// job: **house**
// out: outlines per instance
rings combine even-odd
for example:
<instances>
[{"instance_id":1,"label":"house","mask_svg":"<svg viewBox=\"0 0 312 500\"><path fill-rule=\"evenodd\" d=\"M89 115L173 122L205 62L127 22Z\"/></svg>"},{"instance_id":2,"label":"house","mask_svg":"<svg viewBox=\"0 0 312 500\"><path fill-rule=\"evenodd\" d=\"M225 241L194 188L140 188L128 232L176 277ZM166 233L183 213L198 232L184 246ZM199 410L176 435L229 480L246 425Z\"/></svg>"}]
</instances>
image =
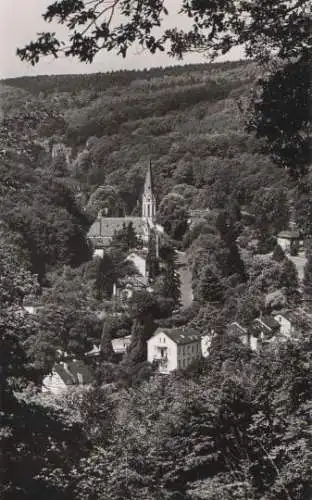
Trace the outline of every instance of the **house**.
<instances>
[{"instance_id":1,"label":"house","mask_svg":"<svg viewBox=\"0 0 312 500\"><path fill-rule=\"evenodd\" d=\"M284 230L286 231L281 231L277 236L277 242L280 246L285 252L290 252L291 254L295 254L298 252L300 244L301 238L300 234L298 231L294 230Z\"/></svg>"},{"instance_id":2,"label":"house","mask_svg":"<svg viewBox=\"0 0 312 500\"><path fill-rule=\"evenodd\" d=\"M274 319L278 322L280 326L280 330L281 334L285 337L290 338L292 334L295 330L294 325L294 318L290 312L282 312L284 313L279 313L274 316Z\"/></svg>"},{"instance_id":3,"label":"house","mask_svg":"<svg viewBox=\"0 0 312 500\"><path fill-rule=\"evenodd\" d=\"M201 343L202 339L202 335L192 328L186 326L177 328L165 328L159 327L151 338L147 342L147 358L150 363L156 364L158 372L163 374L167 374L176 369L185 369L194 361L202 358L202 348Z\"/></svg>"},{"instance_id":4,"label":"house","mask_svg":"<svg viewBox=\"0 0 312 500\"><path fill-rule=\"evenodd\" d=\"M133 263L139 274L144 277L147 277L147 256L148 252L147 249L142 249L140 250L136 250L132 252L127 256L126 260L127 260Z\"/></svg>"},{"instance_id":5,"label":"house","mask_svg":"<svg viewBox=\"0 0 312 500\"><path fill-rule=\"evenodd\" d=\"M248 346L251 350L255 351L259 351L265 344L271 343L276 340L280 333L280 323L271 316L262 316L257 318L247 327L243 326L237 322L232 323L229 328L229 332L238 338L244 345Z\"/></svg>"},{"instance_id":6,"label":"house","mask_svg":"<svg viewBox=\"0 0 312 500\"><path fill-rule=\"evenodd\" d=\"M112 339L112 347L115 354L122 354L126 353L130 345L131 341L131 335L127 335L129 336L120 337Z\"/></svg>"},{"instance_id":7,"label":"house","mask_svg":"<svg viewBox=\"0 0 312 500\"><path fill-rule=\"evenodd\" d=\"M55 364L50 374L44 377L42 384L42 392L50 392L56 395L59 395L67 391L73 387L88 387L92 382L92 376L86 364L82 361L76 360L72 360Z\"/></svg>"},{"instance_id":8,"label":"house","mask_svg":"<svg viewBox=\"0 0 312 500\"><path fill-rule=\"evenodd\" d=\"M233 322L229 327L229 333L233 335L240 340L243 344L251 349L251 350L256 351L258 348L258 337L256 336L248 329L244 327L237 322Z\"/></svg>"}]
</instances>

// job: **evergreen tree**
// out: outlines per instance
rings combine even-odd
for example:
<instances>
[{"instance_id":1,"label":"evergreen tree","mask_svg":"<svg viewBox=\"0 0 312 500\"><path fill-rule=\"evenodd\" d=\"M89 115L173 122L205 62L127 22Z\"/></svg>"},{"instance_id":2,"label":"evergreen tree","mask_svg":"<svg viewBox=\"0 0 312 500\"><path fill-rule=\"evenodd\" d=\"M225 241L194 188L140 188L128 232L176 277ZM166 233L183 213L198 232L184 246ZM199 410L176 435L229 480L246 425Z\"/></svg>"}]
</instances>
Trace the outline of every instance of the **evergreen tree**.
<instances>
[{"instance_id":1,"label":"evergreen tree","mask_svg":"<svg viewBox=\"0 0 312 500\"><path fill-rule=\"evenodd\" d=\"M165 266L162 285L162 296L173 299L176 307L180 307L181 289L181 284L180 277L176 269L176 256L168 260Z\"/></svg>"},{"instance_id":2,"label":"evergreen tree","mask_svg":"<svg viewBox=\"0 0 312 500\"><path fill-rule=\"evenodd\" d=\"M104 321L101 338L101 355L103 360L106 361L112 361L114 356L114 353L112 345L112 325L108 316Z\"/></svg>"},{"instance_id":3,"label":"evergreen tree","mask_svg":"<svg viewBox=\"0 0 312 500\"><path fill-rule=\"evenodd\" d=\"M95 282L95 292L97 300L101 300L104 298L109 298L113 291L113 287L115 280L115 276L113 262L109 254L105 252L102 258L99 263L96 277Z\"/></svg>"},{"instance_id":4,"label":"evergreen tree","mask_svg":"<svg viewBox=\"0 0 312 500\"><path fill-rule=\"evenodd\" d=\"M196 288L196 297L199 302L203 303L207 302L214 303L221 303L223 300L223 288L221 283L218 277L209 265L206 265L203 269L199 277L199 282Z\"/></svg>"},{"instance_id":5,"label":"evergreen tree","mask_svg":"<svg viewBox=\"0 0 312 500\"><path fill-rule=\"evenodd\" d=\"M303 288L305 300L308 302L312 302L312 252L308 252L307 255L307 261L304 268Z\"/></svg>"},{"instance_id":6,"label":"evergreen tree","mask_svg":"<svg viewBox=\"0 0 312 500\"><path fill-rule=\"evenodd\" d=\"M132 249L139 248L142 246L142 242L140 240L137 236L134 228L132 222L127 224L123 223L123 228L118 231L116 231L112 238L111 245L114 248L116 248L124 253L128 252Z\"/></svg>"},{"instance_id":7,"label":"evergreen tree","mask_svg":"<svg viewBox=\"0 0 312 500\"><path fill-rule=\"evenodd\" d=\"M280 281L281 286L285 288L287 299L296 299L298 296L298 289L299 285L298 280L298 273L295 265L290 259L287 258L283 261L282 265Z\"/></svg>"},{"instance_id":8,"label":"evergreen tree","mask_svg":"<svg viewBox=\"0 0 312 500\"><path fill-rule=\"evenodd\" d=\"M127 364L135 365L142 362L146 360L147 356L146 334L144 324L138 320L134 320L132 327L131 334L131 341L129 349L124 361Z\"/></svg>"},{"instance_id":9,"label":"evergreen tree","mask_svg":"<svg viewBox=\"0 0 312 500\"><path fill-rule=\"evenodd\" d=\"M149 281L152 282L159 273L159 264L157 256L157 251L156 246L157 244L156 239L157 237L154 231L152 231L148 243L148 251L146 263Z\"/></svg>"},{"instance_id":10,"label":"evergreen tree","mask_svg":"<svg viewBox=\"0 0 312 500\"><path fill-rule=\"evenodd\" d=\"M285 258L285 254L283 250L279 244L277 244L274 249L272 256L273 257L271 258L277 262L282 262Z\"/></svg>"}]
</instances>

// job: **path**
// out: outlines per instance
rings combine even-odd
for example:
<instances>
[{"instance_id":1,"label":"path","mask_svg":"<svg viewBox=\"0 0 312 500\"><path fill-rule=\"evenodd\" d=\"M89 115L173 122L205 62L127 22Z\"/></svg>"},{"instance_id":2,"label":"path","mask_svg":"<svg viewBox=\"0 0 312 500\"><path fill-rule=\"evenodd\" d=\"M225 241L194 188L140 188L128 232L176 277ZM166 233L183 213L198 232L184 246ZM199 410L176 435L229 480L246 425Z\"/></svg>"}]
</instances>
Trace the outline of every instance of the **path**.
<instances>
[{"instance_id":1,"label":"path","mask_svg":"<svg viewBox=\"0 0 312 500\"><path fill-rule=\"evenodd\" d=\"M190 268L188 267L186 254L183 252L177 251L178 272L179 272L181 283L181 297L182 309L185 309L191 305L193 300L192 281L192 274Z\"/></svg>"},{"instance_id":2,"label":"path","mask_svg":"<svg viewBox=\"0 0 312 500\"><path fill-rule=\"evenodd\" d=\"M302 251L296 256L287 255L287 256L295 265L298 272L298 276L300 281L303 279L304 273L304 267L306 262L305 251Z\"/></svg>"}]
</instances>

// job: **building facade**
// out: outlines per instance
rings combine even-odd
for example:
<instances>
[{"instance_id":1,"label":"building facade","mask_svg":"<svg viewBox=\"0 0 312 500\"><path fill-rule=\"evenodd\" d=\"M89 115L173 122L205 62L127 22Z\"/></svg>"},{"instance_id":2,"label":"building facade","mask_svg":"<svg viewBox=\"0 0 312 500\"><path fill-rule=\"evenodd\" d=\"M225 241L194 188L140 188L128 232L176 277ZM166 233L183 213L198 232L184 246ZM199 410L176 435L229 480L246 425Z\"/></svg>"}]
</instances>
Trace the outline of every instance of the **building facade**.
<instances>
[{"instance_id":1,"label":"building facade","mask_svg":"<svg viewBox=\"0 0 312 500\"><path fill-rule=\"evenodd\" d=\"M150 363L155 364L159 373L163 374L167 374L177 369L185 369L193 362L202 358L202 336L196 331L188 327L174 328L170 329L159 327L151 338L147 342L147 358Z\"/></svg>"}]
</instances>

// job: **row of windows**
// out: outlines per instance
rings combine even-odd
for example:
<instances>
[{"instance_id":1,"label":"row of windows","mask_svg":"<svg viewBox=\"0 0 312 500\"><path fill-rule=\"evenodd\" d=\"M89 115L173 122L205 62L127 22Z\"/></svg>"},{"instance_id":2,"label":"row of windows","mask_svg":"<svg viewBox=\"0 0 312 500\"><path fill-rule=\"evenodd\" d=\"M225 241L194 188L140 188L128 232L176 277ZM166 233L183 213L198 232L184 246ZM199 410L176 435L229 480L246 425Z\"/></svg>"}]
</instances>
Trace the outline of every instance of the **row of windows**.
<instances>
[{"instance_id":1,"label":"row of windows","mask_svg":"<svg viewBox=\"0 0 312 500\"><path fill-rule=\"evenodd\" d=\"M181 346L180 349L181 354L184 355L198 353L201 351L201 345L198 343L196 344Z\"/></svg>"}]
</instances>

